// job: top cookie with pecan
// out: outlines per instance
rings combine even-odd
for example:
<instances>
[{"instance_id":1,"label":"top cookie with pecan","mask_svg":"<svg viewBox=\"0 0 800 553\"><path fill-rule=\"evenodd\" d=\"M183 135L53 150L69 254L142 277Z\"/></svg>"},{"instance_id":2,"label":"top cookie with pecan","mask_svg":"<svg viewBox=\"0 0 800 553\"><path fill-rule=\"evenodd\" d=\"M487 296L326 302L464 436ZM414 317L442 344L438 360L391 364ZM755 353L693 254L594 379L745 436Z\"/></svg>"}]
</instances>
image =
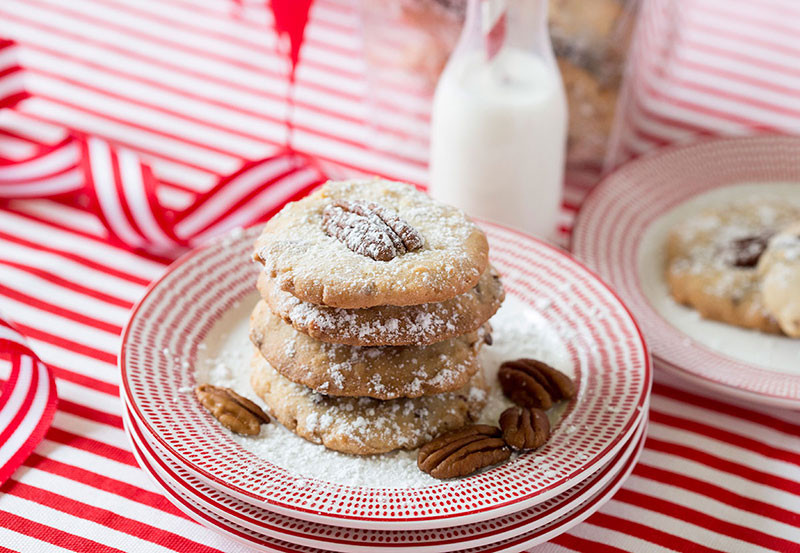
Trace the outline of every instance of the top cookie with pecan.
<instances>
[{"instance_id":1,"label":"top cookie with pecan","mask_svg":"<svg viewBox=\"0 0 800 553\"><path fill-rule=\"evenodd\" d=\"M349 309L388 305L402 306L444 301L467 291L476 285L488 264L488 244L484 233L458 209L438 203L410 185L377 179L329 182L310 196L289 204L267 223L255 246L254 259L262 263L267 276L283 290L306 302Z\"/></svg>"}]
</instances>

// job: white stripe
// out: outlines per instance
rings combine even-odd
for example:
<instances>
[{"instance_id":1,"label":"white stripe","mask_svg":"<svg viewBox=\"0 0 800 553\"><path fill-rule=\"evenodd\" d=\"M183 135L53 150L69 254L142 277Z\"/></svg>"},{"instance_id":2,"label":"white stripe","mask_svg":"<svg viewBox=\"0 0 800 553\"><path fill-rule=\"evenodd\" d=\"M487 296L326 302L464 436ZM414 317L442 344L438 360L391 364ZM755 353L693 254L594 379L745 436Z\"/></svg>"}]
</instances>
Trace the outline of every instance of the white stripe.
<instances>
[{"instance_id":1,"label":"white stripe","mask_svg":"<svg viewBox=\"0 0 800 553\"><path fill-rule=\"evenodd\" d=\"M76 168L63 174L31 182L12 185L0 183L0 197L12 198L29 197L49 196L77 191L81 189L84 183L84 176L81 170Z\"/></svg>"},{"instance_id":2,"label":"white stripe","mask_svg":"<svg viewBox=\"0 0 800 553\"><path fill-rule=\"evenodd\" d=\"M19 412L24 401L28 394L32 382L33 374L33 361L28 355L21 356L20 363L20 367L17 380L9 395L6 403L0 411L0 431L5 430L14 418ZM3 444L0 444L0 453L2 450ZM0 462L0 467L4 463Z\"/></svg>"},{"instance_id":3,"label":"white stripe","mask_svg":"<svg viewBox=\"0 0 800 553\"><path fill-rule=\"evenodd\" d=\"M88 267L82 264L57 255L40 251L0 239L0 247L3 251L3 259L31 267L62 278L66 280L133 303L140 298L145 289L143 286ZM64 251L70 251L66 247Z\"/></svg>"},{"instance_id":4,"label":"white stripe","mask_svg":"<svg viewBox=\"0 0 800 553\"><path fill-rule=\"evenodd\" d=\"M38 373L38 381L33 400L16 430L9 436L5 443L0 444L0 466L4 465L14 456L30 437L40 422L45 411L50 394L48 375L48 369L41 363L37 363L35 369ZM34 369L31 358L24 355L21 363L30 374ZM0 428L5 428L8 423L3 421L5 410L0 413ZM30 380L25 384L25 388L30 387ZM26 389L25 394L30 390Z\"/></svg>"},{"instance_id":5,"label":"white stripe","mask_svg":"<svg viewBox=\"0 0 800 553\"><path fill-rule=\"evenodd\" d=\"M18 71L0 78L0 101L2 101L13 95L17 94L25 90L24 81L24 77L22 71Z\"/></svg>"},{"instance_id":6,"label":"white stripe","mask_svg":"<svg viewBox=\"0 0 800 553\"><path fill-rule=\"evenodd\" d=\"M15 551L25 552L48 553L74 553L73 549L67 549L53 545L45 541L34 538L29 536L0 526L0 542ZM2 506L2 497L0 497L0 506Z\"/></svg>"},{"instance_id":7,"label":"white stripe","mask_svg":"<svg viewBox=\"0 0 800 553\"><path fill-rule=\"evenodd\" d=\"M175 230L182 237L190 237L225 212L232 204L256 187L267 183L276 176L290 169L293 162L289 156L275 159L254 166L231 181L215 195L207 201L191 215L179 223Z\"/></svg>"},{"instance_id":8,"label":"white stripe","mask_svg":"<svg viewBox=\"0 0 800 553\"><path fill-rule=\"evenodd\" d=\"M628 520L632 520L640 524L653 528L659 529L670 534L685 538L706 547L728 551L746 551L750 553L765 553L771 550L706 529L689 521L685 521L637 506L613 501L604 506L603 512L608 515L615 516Z\"/></svg>"},{"instance_id":9,"label":"white stripe","mask_svg":"<svg viewBox=\"0 0 800 553\"><path fill-rule=\"evenodd\" d=\"M43 199L35 200L17 200L12 203L15 210L42 218L48 221L63 225L75 230L88 233L100 237L104 237L107 231L104 225L95 217L84 209L76 206L70 206L54 201Z\"/></svg>"},{"instance_id":10,"label":"white stripe","mask_svg":"<svg viewBox=\"0 0 800 553\"><path fill-rule=\"evenodd\" d=\"M57 428L87 438L98 441L110 446L125 450L129 449L127 438L124 431L116 427L102 423L97 422L61 411L57 411L54 417L52 424L53 428Z\"/></svg>"},{"instance_id":11,"label":"white stripe","mask_svg":"<svg viewBox=\"0 0 800 553\"><path fill-rule=\"evenodd\" d=\"M767 499L764 485L732 473L716 469L705 464L681 457L680 454L673 454L650 450L644 450L642 457L642 463L674 473L684 474L712 485L723 487L738 495L758 501L766 501L775 506L800 514L800 505L798 505L797 497L793 492L770 488Z\"/></svg>"},{"instance_id":12,"label":"white stripe","mask_svg":"<svg viewBox=\"0 0 800 553\"><path fill-rule=\"evenodd\" d=\"M15 330L9 327L0 325L0 339L4 339L21 344L25 345L25 340L22 335ZM0 313L0 317L4 317L2 313Z\"/></svg>"},{"instance_id":13,"label":"white stripe","mask_svg":"<svg viewBox=\"0 0 800 553\"><path fill-rule=\"evenodd\" d=\"M651 408L666 413L673 413L680 417L693 421L699 421L714 427L736 429L732 432L743 437L751 438L766 445L775 447L795 454L800 455L800 442L792 430L786 432L768 425L754 422L746 418L734 416L711 409L689 404L656 394L654 394L651 403Z\"/></svg>"},{"instance_id":14,"label":"white stripe","mask_svg":"<svg viewBox=\"0 0 800 553\"><path fill-rule=\"evenodd\" d=\"M641 553L676 553L673 549L660 546L652 542L618 531L605 528L592 524L592 518L572 528L569 533L581 538L613 546L626 551ZM612 503L619 509L624 509L626 504L612 500L600 511L605 512ZM548 544L542 546L543 552L549 553ZM680 537L694 541L691 535L684 535ZM672 533L666 528L658 528L667 533ZM631 522L638 522L635 518L627 517ZM534 552L539 553L538 549Z\"/></svg>"},{"instance_id":15,"label":"white stripe","mask_svg":"<svg viewBox=\"0 0 800 553\"><path fill-rule=\"evenodd\" d=\"M31 347L43 362L57 366L78 374L83 375L108 384L119 385L119 371L116 364L102 361L73 351L66 348L48 343L31 337L28 341Z\"/></svg>"},{"instance_id":16,"label":"white stripe","mask_svg":"<svg viewBox=\"0 0 800 553\"><path fill-rule=\"evenodd\" d=\"M33 307L22 302L0 295L0 309L13 313L15 322L25 325L30 326L57 336L69 338L76 342L108 354L116 354L119 346L119 338L117 334L94 328L39 308Z\"/></svg>"},{"instance_id":17,"label":"white stripe","mask_svg":"<svg viewBox=\"0 0 800 553\"><path fill-rule=\"evenodd\" d=\"M685 506L723 521L749 528L774 536L794 542L800 543L800 529L765 516L756 514L689 490L640 477L633 474L626 483L629 488L653 497L664 498L678 505Z\"/></svg>"},{"instance_id":18,"label":"white stripe","mask_svg":"<svg viewBox=\"0 0 800 553\"><path fill-rule=\"evenodd\" d=\"M233 212L228 214L216 224L193 239L193 243L200 243L229 229L246 224L269 209L281 205L300 189L307 186L319 176L316 170L306 169L291 174L268 187L245 205Z\"/></svg>"},{"instance_id":19,"label":"white stripe","mask_svg":"<svg viewBox=\"0 0 800 553\"><path fill-rule=\"evenodd\" d=\"M120 406L119 396L98 391L88 387L77 384L69 380L60 379L56 379L59 398L101 411L110 415L119 416Z\"/></svg>"},{"instance_id":20,"label":"white stripe","mask_svg":"<svg viewBox=\"0 0 800 553\"><path fill-rule=\"evenodd\" d=\"M735 446L725 442L651 421L650 426L658 430L658 436L660 440L694 448L718 457L738 463L781 478L787 478L800 481L800 467L792 463L771 458L756 451L750 450L744 447Z\"/></svg>"},{"instance_id":21,"label":"white stripe","mask_svg":"<svg viewBox=\"0 0 800 553\"><path fill-rule=\"evenodd\" d=\"M70 514L7 493L0 496L0 508L16 513L25 513L26 518L74 535L125 551L145 551L149 553L175 553L174 549L157 545L149 541L132 536L124 532L83 518L79 514ZM206 543L221 543L220 538L216 538L211 531L205 529L201 526L194 524L190 527L187 520L187 535L195 534L193 539ZM245 553L252 553L252 549L246 550L241 546L223 550L238 551ZM152 513L153 521L164 515L163 511L154 509ZM230 540L226 540L224 544L230 544Z\"/></svg>"},{"instance_id":22,"label":"white stripe","mask_svg":"<svg viewBox=\"0 0 800 553\"><path fill-rule=\"evenodd\" d=\"M124 194L134 218L146 237L153 243L168 246L176 244L162 230L153 215L145 193L141 164L137 156L127 148L122 148L117 151Z\"/></svg>"},{"instance_id":23,"label":"white stripe","mask_svg":"<svg viewBox=\"0 0 800 553\"><path fill-rule=\"evenodd\" d=\"M50 303L96 319L122 327L127 322L129 315L129 309L117 306L58 285L22 270L12 267L0 264L0 280L4 285L20 292L40 298L46 298Z\"/></svg>"},{"instance_id":24,"label":"white stripe","mask_svg":"<svg viewBox=\"0 0 800 553\"><path fill-rule=\"evenodd\" d=\"M80 158L80 153L78 144L73 142L36 159L26 162L16 163L12 165L0 167L0 179L8 181L35 179L49 176L55 173L76 165Z\"/></svg>"},{"instance_id":25,"label":"white stripe","mask_svg":"<svg viewBox=\"0 0 800 553\"><path fill-rule=\"evenodd\" d=\"M104 141L91 137L88 140L89 160L95 191L106 221L114 233L130 246L144 246L144 241L140 236L130 225L122 209L116 186L116 181L113 170L113 164L109 145Z\"/></svg>"},{"instance_id":26,"label":"white stripe","mask_svg":"<svg viewBox=\"0 0 800 553\"><path fill-rule=\"evenodd\" d=\"M0 71L19 64L19 47L14 44L0 48Z\"/></svg>"},{"instance_id":27,"label":"white stripe","mask_svg":"<svg viewBox=\"0 0 800 553\"><path fill-rule=\"evenodd\" d=\"M132 252L112 246L101 241L89 240L85 237L38 221L34 221L24 216L2 211L0 215L0 230L14 236L36 243L55 245L66 253L78 255L101 264L144 279L151 280L161 275L165 268L163 264L144 258ZM59 275L68 279L72 276L67 272ZM127 286L139 286L127 281ZM3 252L4 256L8 250L4 246ZM87 285L86 281L77 281Z\"/></svg>"},{"instance_id":28,"label":"white stripe","mask_svg":"<svg viewBox=\"0 0 800 553\"><path fill-rule=\"evenodd\" d=\"M37 448L37 453L53 461L66 464L101 476L124 482L130 485L146 491L157 492L158 490L138 466L120 462L98 454L79 448L52 441L45 438Z\"/></svg>"}]
</instances>

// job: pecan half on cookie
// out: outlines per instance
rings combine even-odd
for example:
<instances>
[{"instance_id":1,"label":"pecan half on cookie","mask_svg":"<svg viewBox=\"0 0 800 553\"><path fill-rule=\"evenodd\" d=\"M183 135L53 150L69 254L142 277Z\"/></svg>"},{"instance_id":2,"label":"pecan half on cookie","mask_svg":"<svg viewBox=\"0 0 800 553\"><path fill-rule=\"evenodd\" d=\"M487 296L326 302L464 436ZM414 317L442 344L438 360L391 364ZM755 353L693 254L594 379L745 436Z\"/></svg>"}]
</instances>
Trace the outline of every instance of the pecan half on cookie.
<instances>
[{"instance_id":1,"label":"pecan half on cookie","mask_svg":"<svg viewBox=\"0 0 800 553\"><path fill-rule=\"evenodd\" d=\"M418 467L423 471L438 479L445 479L466 476L486 467L497 464L510 458L511 452L501 437L501 430L497 427L486 425L472 425L460 430L441 435L421 448L418 453Z\"/></svg>"},{"instance_id":2,"label":"pecan half on cookie","mask_svg":"<svg viewBox=\"0 0 800 553\"><path fill-rule=\"evenodd\" d=\"M259 435L261 424L266 424L270 422L269 418L258 405L228 388L223 388L204 383L195 389L195 395L203 406L225 427L236 433L246 435Z\"/></svg>"},{"instance_id":3,"label":"pecan half on cookie","mask_svg":"<svg viewBox=\"0 0 800 553\"><path fill-rule=\"evenodd\" d=\"M373 202L355 201L345 201L341 200L327 206L323 211L322 225L325 232L340 241L352 251L379 261L388 261L399 255L422 248L423 242L420 233L390 209Z\"/></svg>"}]
</instances>

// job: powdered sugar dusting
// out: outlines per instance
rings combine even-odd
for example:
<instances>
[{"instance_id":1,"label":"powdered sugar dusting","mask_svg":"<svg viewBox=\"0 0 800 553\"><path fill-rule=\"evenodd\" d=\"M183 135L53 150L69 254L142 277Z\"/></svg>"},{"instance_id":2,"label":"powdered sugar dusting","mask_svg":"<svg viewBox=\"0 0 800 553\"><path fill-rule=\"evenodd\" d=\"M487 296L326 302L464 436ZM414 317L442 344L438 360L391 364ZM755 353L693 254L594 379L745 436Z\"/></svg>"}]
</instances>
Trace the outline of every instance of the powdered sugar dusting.
<instances>
[{"instance_id":1,"label":"powdered sugar dusting","mask_svg":"<svg viewBox=\"0 0 800 553\"><path fill-rule=\"evenodd\" d=\"M355 456L338 453L300 438L279 424L274 422L263 426L259 437L247 437L230 434L232 439L253 453L303 478L314 479L345 485L391 487L420 487L440 483L416 467L416 451L399 451L375 456ZM508 298L492 320L494 344L483 348L481 355L490 389L480 422L496 424L501 412L510 405L497 386L496 371L502 361L523 356L536 357L574 376L569 356L556 331L535 311L515 298ZM254 296L243 301L241 307L226 314L214 328L204 343L206 348L198 353L197 382L230 387L264 407L263 403L252 391L249 380L250 355L252 350L248 337L248 318L250 309L258 299ZM303 422L308 425L328 425L333 423L322 415ZM483 390L472 388L471 394L484 394ZM365 418L360 422L368 426L371 422ZM553 420L560 415L552 412Z\"/></svg>"}]
</instances>

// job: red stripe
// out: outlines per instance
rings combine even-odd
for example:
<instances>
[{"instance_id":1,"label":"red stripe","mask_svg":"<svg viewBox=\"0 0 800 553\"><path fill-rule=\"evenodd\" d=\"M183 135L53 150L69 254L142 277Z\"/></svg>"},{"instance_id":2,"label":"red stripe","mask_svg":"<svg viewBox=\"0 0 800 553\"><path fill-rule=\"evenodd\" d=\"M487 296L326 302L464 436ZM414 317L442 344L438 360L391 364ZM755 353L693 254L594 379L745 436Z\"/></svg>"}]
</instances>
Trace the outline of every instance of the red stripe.
<instances>
[{"instance_id":1,"label":"red stripe","mask_svg":"<svg viewBox=\"0 0 800 553\"><path fill-rule=\"evenodd\" d=\"M0 428L0 444L5 444L10 437L18 428L27 415L33 402L37 395L37 388L39 381L39 371L37 368L35 360L28 357L28 359L31 363L31 378L30 383L25 390L25 394L23 399L12 418L4 428ZM6 469L14 469L18 465L10 461L7 465L0 466L0 482L4 481L11 474L5 474ZM22 359L20 356L16 356L12 361L12 374L17 371L21 371ZM5 398L11 395L16 388L22 384L16 378L14 387L3 389L3 397Z\"/></svg>"},{"instance_id":2,"label":"red stripe","mask_svg":"<svg viewBox=\"0 0 800 553\"><path fill-rule=\"evenodd\" d=\"M41 541L79 553L125 553L124 551L107 546L95 541L77 536L18 515L5 511L0 518L0 526L21 534L33 537ZM4 492L14 482L10 481L0 488L0 492Z\"/></svg>"},{"instance_id":3,"label":"red stripe","mask_svg":"<svg viewBox=\"0 0 800 553\"><path fill-rule=\"evenodd\" d=\"M746 465L728 460L685 445L665 441L649 436L647 443L648 449L682 457L705 465L714 469L736 475L763 486L768 486L796 495L800 496L800 482L761 471Z\"/></svg>"},{"instance_id":4,"label":"red stripe","mask_svg":"<svg viewBox=\"0 0 800 553\"><path fill-rule=\"evenodd\" d=\"M595 541L573 535L568 533L564 533L553 538L550 542L563 547L576 551L591 553L626 553L626 550L618 548L608 544ZM591 521L591 516L588 520Z\"/></svg>"},{"instance_id":5,"label":"red stripe","mask_svg":"<svg viewBox=\"0 0 800 553\"><path fill-rule=\"evenodd\" d=\"M129 255L133 253L127 248L110 243L105 236L99 236L93 233L66 225L58 221L29 212L18 208L10 207L5 210L43 224L92 241L107 247L115 248L125 255ZM135 255L144 259L166 266L174 260L172 258L143 251L136 251ZM76 206L76 202L64 204L69 205L74 209ZM143 284L148 284L150 280L143 280ZM41 245L36 247L41 250Z\"/></svg>"},{"instance_id":6,"label":"red stripe","mask_svg":"<svg viewBox=\"0 0 800 553\"><path fill-rule=\"evenodd\" d=\"M61 398L58 406L58 410L67 413L99 423L111 426L118 429L123 429L123 425L121 416L112 414L89 407L88 406Z\"/></svg>"},{"instance_id":7,"label":"red stripe","mask_svg":"<svg viewBox=\"0 0 800 553\"><path fill-rule=\"evenodd\" d=\"M101 292L92 289L64 278L56 274L52 273L30 266L0 258L0 265L8 266L30 274L47 281L55 285L66 289L118 307L129 309L133 307L133 303L129 301Z\"/></svg>"},{"instance_id":8,"label":"red stripe","mask_svg":"<svg viewBox=\"0 0 800 553\"><path fill-rule=\"evenodd\" d=\"M59 335L48 332L17 322L16 327L29 338L43 341L50 344L62 347L71 351L114 365L116 364L116 355L84 344L79 343Z\"/></svg>"},{"instance_id":9,"label":"red stripe","mask_svg":"<svg viewBox=\"0 0 800 553\"><path fill-rule=\"evenodd\" d=\"M669 414L655 409L651 405L650 416L651 422L668 425L724 442L743 449L756 452L765 456L800 466L800 454L773 446L758 440L698 421Z\"/></svg>"},{"instance_id":10,"label":"red stripe","mask_svg":"<svg viewBox=\"0 0 800 553\"><path fill-rule=\"evenodd\" d=\"M725 521L698 510L676 504L665 499L623 488L615 496L615 500L639 506L704 528L709 530L732 538L750 543L757 544L780 551L789 551L800 546L793 542L776 537L761 531Z\"/></svg>"},{"instance_id":11,"label":"red stripe","mask_svg":"<svg viewBox=\"0 0 800 553\"><path fill-rule=\"evenodd\" d=\"M800 514L782 508L763 501L754 499L735 493L727 488L698 479L682 473L671 471L648 465L641 462L634 469L635 475L668 485L679 487L691 492L701 494L712 499L725 503L737 509L748 511L757 515L767 517L793 526L800 527Z\"/></svg>"},{"instance_id":12,"label":"red stripe","mask_svg":"<svg viewBox=\"0 0 800 553\"><path fill-rule=\"evenodd\" d=\"M41 300L12 288L0 284L0 294L41 310L58 315L84 325L111 333L116 334L121 334L122 327L117 325L93 318L60 306Z\"/></svg>"},{"instance_id":13,"label":"red stripe","mask_svg":"<svg viewBox=\"0 0 800 553\"><path fill-rule=\"evenodd\" d=\"M114 396L119 396L119 389L117 385L90 377L74 370L63 368L49 361L48 365L52 371L55 378L58 379L68 381L87 388Z\"/></svg>"},{"instance_id":14,"label":"red stripe","mask_svg":"<svg viewBox=\"0 0 800 553\"><path fill-rule=\"evenodd\" d=\"M86 451L93 454L135 467L138 466L135 460L130 452L94 439L53 427L51 427L48 431L45 437L48 440Z\"/></svg>"},{"instance_id":15,"label":"red stripe","mask_svg":"<svg viewBox=\"0 0 800 553\"><path fill-rule=\"evenodd\" d=\"M738 405L733 404L708 397L695 394L657 382L653 386L653 393L662 396L710 410L726 414L736 418L744 419L750 422L760 424L774 430L800 437L800 424L795 424L780 418L776 417Z\"/></svg>"},{"instance_id":16,"label":"red stripe","mask_svg":"<svg viewBox=\"0 0 800 553\"><path fill-rule=\"evenodd\" d=\"M695 553L721 553L721 550L704 546L685 538L630 520L606 514L602 512L597 512L587 519L587 523L592 524L611 530L623 533L675 551L683 551Z\"/></svg>"},{"instance_id":17,"label":"red stripe","mask_svg":"<svg viewBox=\"0 0 800 553\"><path fill-rule=\"evenodd\" d=\"M119 163L119 157L116 148L110 148L109 154L110 154L114 188L118 202L124 215L130 226L140 238L146 242L148 241L138 224L127 199L124 191L121 171Z\"/></svg>"},{"instance_id":18,"label":"red stripe","mask_svg":"<svg viewBox=\"0 0 800 553\"><path fill-rule=\"evenodd\" d=\"M58 256L81 264L87 267L130 282L144 286L148 284L149 280L130 274L109 266L101 264L77 254L72 253L64 250L51 247L43 243L37 243L0 231L0 239L1 239L44 252L54 254ZM66 230L71 230L66 227L62 227ZM56 226L53 222L52 226ZM87 238L91 236L86 235Z\"/></svg>"},{"instance_id":19,"label":"red stripe","mask_svg":"<svg viewBox=\"0 0 800 553\"><path fill-rule=\"evenodd\" d=\"M28 467L34 468L78 482L112 494L131 499L149 507L169 512L174 511L171 503L160 493L151 491L145 488L141 488L129 483L104 476L96 472L50 459L33 452L24 463Z\"/></svg>"},{"instance_id":20,"label":"red stripe","mask_svg":"<svg viewBox=\"0 0 800 553\"><path fill-rule=\"evenodd\" d=\"M217 551L182 536L136 520L128 518L119 513L100 508L80 501L20 482L16 482L14 486L7 487L5 492L18 497L69 514L80 513L80 518L152 543L159 546L177 550L177 551L191 549L192 552L209 553ZM172 508L169 513L173 513L177 510Z\"/></svg>"},{"instance_id":21,"label":"red stripe","mask_svg":"<svg viewBox=\"0 0 800 553\"><path fill-rule=\"evenodd\" d=\"M191 75L209 81L216 82L230 86L231 81L217 78L213 75L195 71L177 64L173 64L163 58L151 57L137 50L126 48L123 41L112 42L71 32L61 27L50 25L15 14L3 11L5 19L24 23L49 32L53 34L72 38L79 41L100 46L106 49L145 60L187 75ZM302 85L328 94L358 102L364 100L361 96L310 81L302 80ZM285 80L285 75L271 70L267 68L243 66L240 62L233 63L227 60L223 60L224 62L261 75L269 75L276 79ZM250 88L246 85L235 83L238 89L255 91L262 95L262 90ZM210 51L195 50L194 54L201 57L209 57ZM103 20L98 23L104 28L109 26ZM124 28L122 34L135 35ZM51 5L47 5L47 10L58 11ZM144 40L153 41L152 37L146 35ZM335 70L333 74L338 74L339 70ZM356 78L361 81L361 75ZM0 11L2 11L2 4L0 4Z\"/></svg>"}]
</instances>

